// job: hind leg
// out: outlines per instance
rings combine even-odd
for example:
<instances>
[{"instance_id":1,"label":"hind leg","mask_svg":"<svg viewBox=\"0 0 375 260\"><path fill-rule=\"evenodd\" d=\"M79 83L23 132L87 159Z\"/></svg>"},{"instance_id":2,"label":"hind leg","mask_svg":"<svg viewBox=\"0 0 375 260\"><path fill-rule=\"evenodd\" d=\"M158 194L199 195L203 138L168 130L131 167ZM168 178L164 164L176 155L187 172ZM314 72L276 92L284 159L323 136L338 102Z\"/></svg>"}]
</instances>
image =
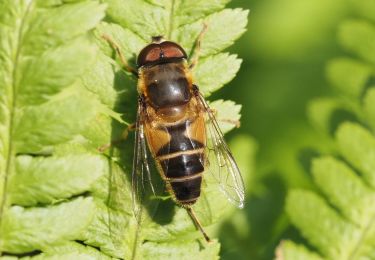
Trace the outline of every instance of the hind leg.
<instances>
[{"instance_id":1,"label":"hind leg","mask_svg":"<svg viewBox=\"0 0 375 260\"><path fill-rule=\"evenodd\" d=\"M190 69L193 69L198 63L201 47L201 43L205 33L206 33L208 27L206 23L204 23L203 26L203 28L198 36L193 50L193 54L190 65L189 66Z\"/></svg>"},{"instance_id":2,"label":"hind leg","mask_svg":"<svg viewBox=\"0 0 375 260\"><path fill-rule=\"evenodd\" d=\"M100 153L102 153L106 151L108 149L117 144L118 144L127 139L128 136L130 131L132 131L136 130L135 123L128 125L128 127L124 130L119 138L115 140L113 140L109 143L103 145L97 148Z\"/></svg>"}]
</instances>

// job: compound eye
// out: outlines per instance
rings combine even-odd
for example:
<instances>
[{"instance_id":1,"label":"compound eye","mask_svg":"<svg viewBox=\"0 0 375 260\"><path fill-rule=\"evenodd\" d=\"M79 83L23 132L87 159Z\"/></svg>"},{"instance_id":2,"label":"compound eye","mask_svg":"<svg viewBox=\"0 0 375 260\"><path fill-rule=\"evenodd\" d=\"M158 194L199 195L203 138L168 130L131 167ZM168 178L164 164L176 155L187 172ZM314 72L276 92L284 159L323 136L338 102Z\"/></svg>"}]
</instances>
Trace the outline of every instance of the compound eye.
<instances>
[{"instance_id":1,"label":"compound eye","mask_svg":"<svg viewBox=\"0 0 375 260\"><path fill-rule=\"evenodd\" d=\"M145 65L150 64L157 62L167 62L171 60L176 59L187 58L186 52L184 50L181 46L173 42L167 41L159 43L152 43L148 45L142 50L138 56L137 63L138 67L141 67Z\"/></svg>"},{"instance_id":2,"label":"compound eye","mask_svg":"<svg viewBox=\"0 0 375 260\"><path fill-rule=\"evenodd\" d=\"M138 67L140 67L149 63L155 62L156 61L160 59L160 57L161 49L159 44L150 44L145 47L145 48L141 50L140 54L138 55L137 62Z\"/></svg>"},{"instance_id":3,"label":"compound eye","mask_svg":"<svg viewBox=\"0 0 375 260\"><path fill-rule=\"evenodd\" d=\"M187 58L186 52L185 51L181 46L173 42L169 41L165 41L160 44L163 54L164 58Z\"/></svg>"}]
</instances>

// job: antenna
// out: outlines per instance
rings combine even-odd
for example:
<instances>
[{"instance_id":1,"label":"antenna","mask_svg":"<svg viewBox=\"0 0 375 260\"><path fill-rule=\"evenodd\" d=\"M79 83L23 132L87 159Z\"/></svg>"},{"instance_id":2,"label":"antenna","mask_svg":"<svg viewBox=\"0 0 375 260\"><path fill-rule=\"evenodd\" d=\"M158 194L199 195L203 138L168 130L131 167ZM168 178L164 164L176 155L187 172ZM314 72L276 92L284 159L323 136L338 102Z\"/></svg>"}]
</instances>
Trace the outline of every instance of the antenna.
<instances>
[{"instance_id":1,"label":"antenna","mask_svg":"<svg viewBox=\"0 0 375 260\"><path fill-rule=\"evenodd\" d=\"M164 41L164 36L160 35L156 36L152 36L152 42L155 43L160 43Z\"/></svg>"}]
</instances>

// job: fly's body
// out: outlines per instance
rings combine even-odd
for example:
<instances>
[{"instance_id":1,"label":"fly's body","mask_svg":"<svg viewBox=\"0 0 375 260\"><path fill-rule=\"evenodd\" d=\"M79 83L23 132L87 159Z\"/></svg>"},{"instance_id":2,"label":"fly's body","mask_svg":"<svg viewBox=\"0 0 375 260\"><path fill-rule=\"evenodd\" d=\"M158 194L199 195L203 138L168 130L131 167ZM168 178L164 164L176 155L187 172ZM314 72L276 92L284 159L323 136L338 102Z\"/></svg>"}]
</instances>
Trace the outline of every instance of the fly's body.
<instances>
[{"instance_id":1,"label":"fly's body","mask_svg":"<svg viewBox=\"0 0 375 260\"><path fill-rule=\"evenodd\" d=\"M244 200L244 185L237 165L224 139L214 115L192 78L191 69L197 62L198 54L189 65L185 50L175 42L163 41L161 37L153 37L153 42L142 49L137 58L137 70L129 67L116 44L107 37L103 37L109 41L119 54L124 67L138 77L138 91L139 95L132 176L133 200L133 205L138 205L142 200L145 179L154 192L149 164L149 152L155 161L160 175L166 185L167 190L177 204L185 208L207 241L210 240L196 216L192 208L200 196L204 174L209 174L221 190L231 202L242 208ZM210 171L208 166L208 157L215 159L216 169ZM197 39L196 46L199 47L202 34ZM212 157L208 154L213 151Z\"/></svg>"},{"instance_id":2,"label":"fly's body","mask_svg":"<svg viewBox=\"0 0 375 260\"><path fill-rule=\"evenodd\" d=\"M189 69L186 61L182 60L171 63L165 63L140 69L139 91L144 94L144 101L146 105L147 115L144 122L144 130L148 145L151 152L157 163L161 176L166 183L167 188L177 203L183 206L189 206L195 203L199 197L205 162L205 156L204 151L206 139L204 114L202 112L195 97Z\"/></svg>"}]
</instances>

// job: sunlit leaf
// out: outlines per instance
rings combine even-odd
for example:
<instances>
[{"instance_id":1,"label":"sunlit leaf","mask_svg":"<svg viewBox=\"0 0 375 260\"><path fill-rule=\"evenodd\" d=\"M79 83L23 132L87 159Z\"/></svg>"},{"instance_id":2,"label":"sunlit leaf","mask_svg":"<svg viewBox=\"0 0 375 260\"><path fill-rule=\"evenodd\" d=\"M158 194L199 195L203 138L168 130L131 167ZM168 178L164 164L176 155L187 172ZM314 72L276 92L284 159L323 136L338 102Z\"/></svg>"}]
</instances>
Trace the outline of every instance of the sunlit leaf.
<instances>
[{"instance_id":1,"label":"sunlit leaf","mask_svg":"<svg viewBox=\"0 0 375 260\"><path fill-rule=\"evenodd\" d=\"M51 156L58 145L76 140L100 110L99 102L90 98L89 93L84 91L76 83L93 62L99 50L89 38L89 33L104 16L105 6L96 1L80 1L76 3L64 4L59 1L6 1L0 3L0 122L0 253L21 254L37 251L43 251L58 244L77 239L80 233L89 226L95 213L93 199L85 194L90 186L104 173L105 165L102 158L91 155L79 155Z\"/></svg>"},{"instance_id":2,"label":"sunlit leaf","mask_svg":"<svg viewBox=\"0 0 375 260\"><path fill-rule=\"evenodd\" d=\"M202 42L201 58L193 73L202 91L207 95L217 90L234 78L242 62L236 55L222 52L245 32L248 11L239 9L223 9L229 0L188 1L147 0L126 1L120 0L94 1L90 0L52 0L18 1L4 0L0 4L0 197L0 253L5 253L7 258L18 258L30 253L32 259L138 259L151 258L160 259L171 258L218 259L220 244L215 240L211 245L204 242L185 209L178 207L170 200L150 199L150 204L156 204L154 212L148 212L145 206L140 223L134 216L131 193L132 133L123 134L125 127L134 120L137 99L136 86L137 79L122 69L120 61L112 47L104 40L103 35L114 40L131 66L135 66L136 54L156 35L163 35L168 39L178 41L190 55L204 24L209 26ZM217 187L205 184L201 197L195 208L197 215L205 227L218 223L234 210ZM229 101L218 100L211 103L224 132L228 132L239 124L241 106ZM120 138L126 136L130 137L125 141ZM160 178L155 171L154 177Z\"/></svg>"},{"instance_id":3,"label":"sunlit leaf","mask_svg":"<svg viewBox=\"0 0 375 260\"><path fill-rule=\"evenodd\" d=\"M339 41L345 49L356 55L360 59L344 58L335 59L328 64L327 71L327 76L336 90L336 95L332 98L322 98L314 100L309 107L309 116L314 125L332 134L335 154L317 157L311 161L311 171L316 190L290 190L286 205L286 210L293 225L297 227L307 242L299 245L289 241L280 245L277 252L279 259L371 259L375 257L375 226L374 222L375 214L375 166L374 105L374 90L371 80L374 74L375 48L375 31L372 23L364 19L362 20L349 20L342 22L339 28ZM374 6L370 1L352 1L353 7L357 9L364 17L373 18L368 16Z\"/></svg>"},{"instance_id":4,"label":"sunlit leaf","mask_svg":"<svg viewBox=\"0 0 375 260\"><path fill-rule=\"evenodd\" d=\"M340 42L343 46L357 55L361 58L374 64L375 62L375 26L371 23L364 20L349 20L342 23L340 27L339 34L339 38Z\"/></svg>"}]
</instances>

